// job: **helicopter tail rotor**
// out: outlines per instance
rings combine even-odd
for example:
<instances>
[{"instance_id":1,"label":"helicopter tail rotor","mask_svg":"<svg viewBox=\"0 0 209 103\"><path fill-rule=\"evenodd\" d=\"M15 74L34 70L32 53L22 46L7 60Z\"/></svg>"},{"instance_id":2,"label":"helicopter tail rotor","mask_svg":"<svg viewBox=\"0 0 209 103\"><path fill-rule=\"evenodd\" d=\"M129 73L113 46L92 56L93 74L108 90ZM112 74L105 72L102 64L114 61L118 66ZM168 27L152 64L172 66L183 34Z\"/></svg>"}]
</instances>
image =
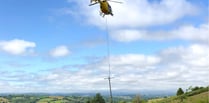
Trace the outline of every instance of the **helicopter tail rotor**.
<instances>
[{"instance_id":1,"label":"helicopter tail rotor","mask_svg":"<svg viewBox=\"0 0 209 103\"><path fill-rule=\"evenodd\" d=\"M124 3L122 2L112 0L106 0L108 1L116 3Z\"/></svg>"},{"instance_id":2,"label":"helicopter tail rotor","mask_svg":"<svg viewBox=\"0 0 209 103\"><path fill-rule=\"evenodd\" d=\"M98 0L90 0L91 3L96 2L98 2Z\"/></svg>"}]
</instances>

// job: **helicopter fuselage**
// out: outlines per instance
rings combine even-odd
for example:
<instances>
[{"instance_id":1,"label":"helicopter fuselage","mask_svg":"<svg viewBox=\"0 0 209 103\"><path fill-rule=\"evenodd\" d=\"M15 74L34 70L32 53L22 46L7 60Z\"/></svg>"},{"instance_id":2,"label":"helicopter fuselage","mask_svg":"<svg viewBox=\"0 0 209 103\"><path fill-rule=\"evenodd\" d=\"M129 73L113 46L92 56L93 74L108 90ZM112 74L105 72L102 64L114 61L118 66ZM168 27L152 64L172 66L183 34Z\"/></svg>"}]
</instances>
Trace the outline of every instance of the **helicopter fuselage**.
<instances>
[{"instance_id":1,"label":"helicopter fuselage","mask_svg":"<svg viewBox=\"0 0 209 103\"><path fill-rule=\"evenodd\" d=\"M104 16L103 17L106 15L112 15L113 16L112 10L111 7L107 1L108 0L91 0L92 5L91 3L89 6L94 5L98 3L100 4L100 10L101 10L100 14ZM94 3L92 3L93 1Z\"/></svg>"},{"instance_id":2,"label":"helicopter fuselage","mask_svg":"<svg viewBox=\"0 0 209 103\"><path fill-rule=\"evenodd\" d=\"M111 7L107 1L106 0L102 1L99 0L101 12L105 14L105 15L109 15L109 14L113 16Z\"/></svg>"}]
</instances>

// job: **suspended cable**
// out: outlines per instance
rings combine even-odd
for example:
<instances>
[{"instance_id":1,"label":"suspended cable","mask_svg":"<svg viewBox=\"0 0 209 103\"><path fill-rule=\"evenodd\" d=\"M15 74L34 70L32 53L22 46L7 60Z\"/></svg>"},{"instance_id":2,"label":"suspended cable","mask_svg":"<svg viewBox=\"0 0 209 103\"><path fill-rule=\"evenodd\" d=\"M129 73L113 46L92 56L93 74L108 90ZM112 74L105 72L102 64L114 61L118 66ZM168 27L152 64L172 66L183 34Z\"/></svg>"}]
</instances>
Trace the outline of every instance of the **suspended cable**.
<instances>
[{"instance_id":1,"label":"suspended cable","mask_svg":"<svg viewBox=\"0 0 209 103\"><path fill-rule=\"evenodd\" d=\"M109 34L109 30L108 26L107 17L106 18L106 36L107 50L107 56L108 62L109 74L109 78L111 75L111 71L110 68L111 70L110 61L110 45Z\"/></svg>"},{"instance_id":2,"label":"suspended cable","mask_svg":"<svg viewBox=\"0 0 209 103\"><path fill-rule=\"evenodd\" d=\"M111 78L112 80L111 75L111 70L110 57L110 45L109 32L108 24L107 17L105 17L106 19L106 36L107 50L107 54L108 68L108 78L107 78L109 83L110 97L110 103L113 103L112 91L111 86Z\"/></svg>"}]
</instances>

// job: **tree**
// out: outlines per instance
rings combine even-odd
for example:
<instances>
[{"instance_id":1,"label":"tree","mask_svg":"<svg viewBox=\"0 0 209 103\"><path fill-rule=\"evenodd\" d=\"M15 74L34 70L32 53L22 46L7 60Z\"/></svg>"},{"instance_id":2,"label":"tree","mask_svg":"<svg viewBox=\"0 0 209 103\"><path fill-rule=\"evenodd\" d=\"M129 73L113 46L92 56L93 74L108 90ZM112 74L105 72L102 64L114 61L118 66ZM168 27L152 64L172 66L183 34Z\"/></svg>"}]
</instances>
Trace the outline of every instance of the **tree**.
<instances>
[{"instance_id":1,"label":"tree","mask_svg":"<svg viewBox=\"0 0 209 103\"><path fill-rule=\"evenodd\" d=\"M179 88L177 91L176 95L178 96L184 94L184 90L183 92L182 88Z\"/></svg>"},{"instance_id":2,"label":"tree","mask_svg":"<svg viewBox=\"0 0 209 103\"><path fill-rule=\"evenodd\" d=\"M91 103L89 99L88 101L85 102L87 103Z\"/></svg>"},{"instance_id":3,"label":"tree","mask_svg":"<svg viewBox=\"0 0 209 103\"><path fill-rule=\"evenodd\" d=\"M126 103L126 101L121 101L118 103Z\"/></svg>"},{"instance_id":4,"label":"tree","mask_svg":"<svg viewBox=\"0 0 209 103\"><path fill-rule=\"evenodd\" d=\"M91 102L92 103L105 103L105 101L103 97L102 97L100 93L97 93L96 95Z\"/></svg>"},{"instance_id":5,"label":"tree","mask_svg":"<svg viewBox=\"0 0 209 103\"><path fill-rule=\"evenodd\" d=\"M142 100L140 96L138 95L133 99L132 103L142 103Z\"/></svg>"},{"instance_id":6,"label":"tree","mask_svg":"<svg viewBox=\"0 0 209 103\"><path fill-rule=\"evenodd\" d=\"M195 87L190 90L194 91L200 89L197 85L196 87Z\"/></svg>"}]
</instances>

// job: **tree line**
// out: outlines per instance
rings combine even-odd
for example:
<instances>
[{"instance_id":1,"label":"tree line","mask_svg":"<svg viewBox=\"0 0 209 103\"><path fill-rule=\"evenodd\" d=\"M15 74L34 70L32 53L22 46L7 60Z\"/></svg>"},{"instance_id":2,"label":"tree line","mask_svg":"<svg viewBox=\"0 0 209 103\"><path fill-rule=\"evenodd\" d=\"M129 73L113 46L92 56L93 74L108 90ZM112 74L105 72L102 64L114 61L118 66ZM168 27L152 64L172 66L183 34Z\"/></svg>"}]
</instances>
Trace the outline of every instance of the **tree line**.
<instances>
[{"instance_id":1,"label":"tree line","mask_svg":"<svg viewBox=\"0 0 209 103\"><path fill-rule=\"evenodd\" d=\"M86 103L110 103L107 101L105 102L105 100L101 94L99 93L97 93L93 98L88 100ZM134 97L131 102L129 102L122 100L117 103L145 103L145 101L138 95ZM114 101L114 103L115 103L115 102Z\"/></svg>"}]
</instances>

